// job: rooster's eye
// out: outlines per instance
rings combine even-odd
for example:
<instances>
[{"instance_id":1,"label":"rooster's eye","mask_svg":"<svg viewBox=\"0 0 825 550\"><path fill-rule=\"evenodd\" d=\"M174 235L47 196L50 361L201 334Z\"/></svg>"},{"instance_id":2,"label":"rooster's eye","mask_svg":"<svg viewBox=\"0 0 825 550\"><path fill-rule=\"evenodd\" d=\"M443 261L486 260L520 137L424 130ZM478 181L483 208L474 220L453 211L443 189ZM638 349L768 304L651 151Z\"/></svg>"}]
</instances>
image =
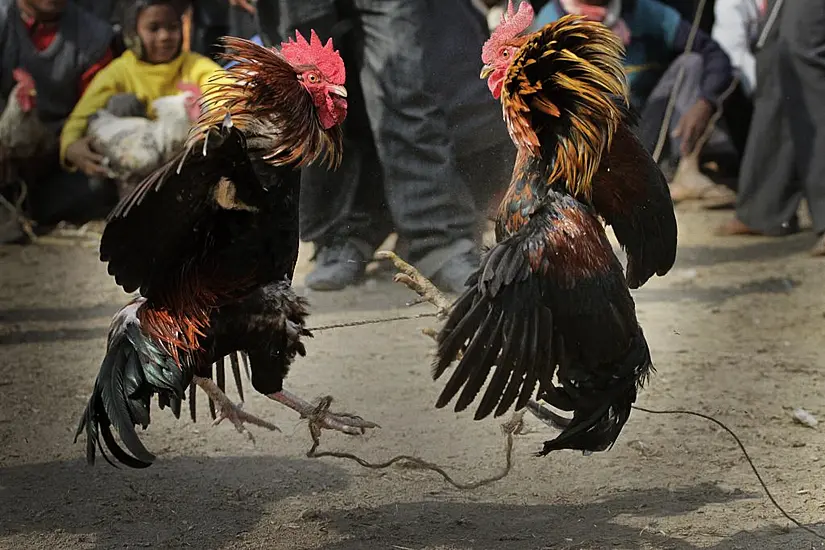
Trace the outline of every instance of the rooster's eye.
<instances>
[{"instance_id":1,"label":"rooster's eye","mask_svg":"<svg viewBox=\"0 0 825 550\"><path fill-rule=\"evenodd\" d=\"M310 73L307 77L308 82L313 84L318 82L319 81L319 77L314 73Z\"/></svg>"},{"instance_id":2,"label":"rooster's eye","mask_svg":"<svg viewBox=\"0 0 825 550\"><path fill-rule=\"evenodd\" d=\"M501 56L506 58L509 57L510 54L509 49L503 49L501 53Z\"/></svg>"}]
</instances>

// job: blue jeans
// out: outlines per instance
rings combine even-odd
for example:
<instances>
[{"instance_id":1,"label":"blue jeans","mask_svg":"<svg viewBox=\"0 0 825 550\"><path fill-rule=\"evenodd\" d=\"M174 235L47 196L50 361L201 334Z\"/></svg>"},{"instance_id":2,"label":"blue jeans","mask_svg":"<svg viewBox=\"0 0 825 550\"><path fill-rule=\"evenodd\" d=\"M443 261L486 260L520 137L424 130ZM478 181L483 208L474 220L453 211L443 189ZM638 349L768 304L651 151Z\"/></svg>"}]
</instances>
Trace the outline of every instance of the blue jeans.
<instances>
[{"instance_id":1,"label":"blue jeans","mask_svg":"<svg viewBox=\"0 0 825 550\"><path fill-rule=\"evenodd\" d=\"M334 174L316 167L305 170L302 182L301 237L320 244L342 238L357 238L376 247L393 229L409 244L409 256L425 274L437 270L444 259L472 247L479 216L471 188L477 184L461 172L459 159L479 153L483 148L504 145L508 140L498 107L478 77L480 49L484 40L483 19L472 19L472 6L466 0L348 0L309 2L301 0L282 0L259 4L259 17L263 36L273 42L298 30L306 36L313 27L323 39L332 35L346 63L349 112L344 127L344 163ZM448 29L456 47L453 51L430 52L432 28ZM452 63L452 71L441 71L452 80L431 77L444 56L456 56L455 51L462 52ZM501 185L506 185L512 165L506 150L501 155ZM453 19L433 17L433 10L450 8L456 10ZM488 122L462 136L464 128L478 124L480 119ZM461 105L452 99L461 96Z\"/></svg>"}]
</instances>

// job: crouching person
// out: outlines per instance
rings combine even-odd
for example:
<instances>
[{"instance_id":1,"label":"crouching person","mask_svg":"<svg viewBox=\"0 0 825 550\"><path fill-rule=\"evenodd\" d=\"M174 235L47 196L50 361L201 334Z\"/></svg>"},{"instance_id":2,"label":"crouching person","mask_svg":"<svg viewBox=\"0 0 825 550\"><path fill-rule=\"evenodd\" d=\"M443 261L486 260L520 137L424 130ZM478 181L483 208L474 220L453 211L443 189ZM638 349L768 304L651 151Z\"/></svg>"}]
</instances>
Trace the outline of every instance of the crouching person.
<instances>
[{"instance_id":1,"label":"crouching person","mask_svg":"<svg viewBox=\"0 0 825 550\"><path fill-rule=\"evenodd\" d=\"M26 196L26 215L40 225L50 225L62 220L78 221L96 213L95 207L106 208L106 190L97 186L84 174L63 170L59 162L57 145L60 133L70 112L95 74L111 60L110 43L113 35L110 26L67 0L0 0L0 107L3 111L0 133L0 159L5 159L0 190L8 202L15 203L22 194ZM17 214L0 207L0 226L6 229L0 237L5 243L24 236L15 222Z\"/></svg>"}]
</instances>

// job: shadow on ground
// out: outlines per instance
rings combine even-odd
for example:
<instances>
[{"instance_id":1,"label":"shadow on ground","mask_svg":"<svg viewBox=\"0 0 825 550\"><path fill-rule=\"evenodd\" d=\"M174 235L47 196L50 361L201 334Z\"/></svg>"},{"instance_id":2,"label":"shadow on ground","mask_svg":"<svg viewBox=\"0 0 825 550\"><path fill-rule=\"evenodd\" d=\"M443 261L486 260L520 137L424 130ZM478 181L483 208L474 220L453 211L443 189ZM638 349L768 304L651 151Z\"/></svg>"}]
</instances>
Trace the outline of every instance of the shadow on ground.
<instances>
[{"instance_id":1,"label":"shadow on ground","mask_svg":"<svg viewBox=\"0 0 825 550\"><path fill-rule=\"evenodd\" d=\"M349 538L342 542L323 546L323 550L360 550L371 548L417 549L423 547L444 547L478 550L575 549L638 548L643 544L661 550L795 550L821 548L812 536L798 529L787 532L777 526L751 532L741 532L715 545L697 546L683 541L677 535L664 533L658 525L659 518L689 513L713 503L722 504L745 498L760 497L739 492L725 492L712 485L702 485L674 490L662 488L626 491L589 504L508 505L482 502L441 502L433 501L384 506L377 508L354 508L319 515L318 520ZM619 516L627 518L643 518L644 529L626 525ZM695 525L695 532L702 532L702 525Z\"/></svg>"},{"instance_id":2,"label":"shadow on ground","mask_svg":"<svg viewBox=\"0 0 825 550\"><path fill-rule=\"evenodd\" d=\"M0 536L28 533L69 533L79 543L88 534L87 544L96 548L129 547L147 547L168 548L188 546L206 550L231 547L235 538L254 529L267 515L267 505L285 498L314 491L339 490L345 486L347 477L343 469L320 462L261 456L220 458L182 457L159 461L147 470L117 470L102 462L92 469L80 461L51 462L0 469ZM273 517L273 521L281 523L291 518Z\"/></svg>"},{"instance_id":3,"label":"shadow on ground","mask_svg":"<svg viewBox=\"0 0 825 550\"><path fill-rule=\"evenodd\" d=\"M709 246L684 246L678 248L676 266L680 268L699 267L707 267L720 264L737 262L742 263L780 259L805 253L815 244L817 237L812 233L801 233L792 235L767 239L763 237L744 237L737 241L738 246L733 247Z\"/></svg>"},{"instance_id":4,"label":"shadow on ground","mask_svg":"<svg viewBox=\"0 0 825 550\"><path fill-rule=\"evenodd\" d=\"M731 286L672 288L648 288L634 292L634 299L639 303L668 302L683 300L719 305L728 299L756 294L789 293L799 286L800 282L789 278L769 277ZM345 322L352 320L351 314L359 309L372 311L367 317L373 318L390 317L391 308L402 308L393 311L403 315L413 315L432 311L428 306L407 309L403 307L405 299L411 298L411 294L389 281L377 282L376 288L380 290L360 299L357 308L349 305L343 307L332 305L340 296L332 296L328 293L312 293L310 298L313 311L317 313L335 313L337 321ZM44 321L63 322L76 320L80 321L98 318L105 321L118 310L116 305L85 308L41 308L0 310L0 326L31 321ZM106 337L108 327L101 326L94 328L69 328L14 330L0 334L0 346L78 340L92 340ZM361 292L360 287L341 291L341 296Z\"/></svg>"},{"instance_id":5,"label":"shadow on ground","mask_svg":"<svg viewBox=\"0 0 825 550\"><path fill-rule=\"evenodd\" d=\"M788 294L800 286L801 282L794 279L777 277L768 277L759 279L754 279L742 284L706 287L690 286L686 288L648 288L633 292L633 297L638 303L657 302L672 302L678 300L684 300L719 305L729 299L751 295L778 294Z\"/></svg>"}]
</instances>

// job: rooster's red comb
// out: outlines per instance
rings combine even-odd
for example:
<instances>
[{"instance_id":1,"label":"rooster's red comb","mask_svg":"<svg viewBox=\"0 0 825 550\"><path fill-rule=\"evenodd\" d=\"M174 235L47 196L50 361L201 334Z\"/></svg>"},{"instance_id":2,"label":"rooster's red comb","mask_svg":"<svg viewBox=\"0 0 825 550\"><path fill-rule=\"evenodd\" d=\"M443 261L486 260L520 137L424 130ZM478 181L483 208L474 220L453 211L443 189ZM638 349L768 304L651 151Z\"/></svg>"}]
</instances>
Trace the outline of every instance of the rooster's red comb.
<instances>
[{"instance_id":1,"label":"rooster's red comb","mask_svg":"<svg viewBox=\"0 0 825 550\"><path fill-rule=\"evenodd\" d=\"M16 68L12 70L13 74L13 79L19 84L33 88L35 87L35 82L33 78L29 72L24 69L20 68Z\"/></svg>"},{"instance_id":2,"label":"rooster's red comb","mask_svg":"<svg viewBox=\"0 0 825 550\"><path fill-rule=\"evenodd\" d=\"M309 43L297 30L295 38L281 44L281 54L293 67L308 66L315 66L333 85L345 85L345 66L340 54L334 49L331 37L323 46L316 32L312 29Z\"/></svg>"},{"instance_id":3,"label":"rooster's red comb","mask_svg":"<svg viewBox=\"0 0 825 550\"><path fill-rule=\"evenodd\" d=\"M512 0L508 0L508 6L506 11L502 13L500 24L498 25L484 45L482 51L482 61L485 63L491 63L496 56L500 48L508 42L529 28L533 21L534 15L534 11L531 5L528 1L524 0L520 3L517 12L514 8Z\"/></svg>"}]
</instances>

